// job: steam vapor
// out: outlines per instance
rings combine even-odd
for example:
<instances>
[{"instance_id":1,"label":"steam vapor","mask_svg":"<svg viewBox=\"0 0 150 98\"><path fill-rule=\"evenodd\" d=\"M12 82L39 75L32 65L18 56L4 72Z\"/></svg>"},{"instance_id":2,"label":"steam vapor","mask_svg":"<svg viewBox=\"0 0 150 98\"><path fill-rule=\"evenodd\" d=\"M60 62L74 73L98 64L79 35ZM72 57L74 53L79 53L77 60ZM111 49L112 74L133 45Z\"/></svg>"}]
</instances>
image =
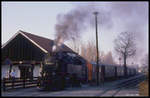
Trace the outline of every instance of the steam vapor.
<instances>
[{"instance_id":1,"label":"steam vapor","mask_svg":"<svg viewBox=\"0 0 150 98\"><path fill-rule=\"evenodd\" d=\"M56 34L56 42L62 42L62 43L67 40L79 38L81 37L81 33L83 33L85 29L90 28L92 27L94 30L95 24L95 22L93 12L97 11L99 12L98 19L98 23L104 27L101 29L109 30L114 29L114 26L118 27L119 30L120 25L122 26L121 30L123 30L121 32L133 32L136 38L137 48L138 53L143 53L141 52L145 51L145 46L143 46L143 42L144 44L147 40L145 38L147 33L146 29L149 29L147 28L148 20L148 3L146 2L111 2L107 3L101 2L98 3L94 3L86 5L82 4L77 6L66 14L60 14L57 16L57 20L58 20L55 26ZM118 25L114 24L118 19L120 21Z\"/></svg>"}]
</instances>

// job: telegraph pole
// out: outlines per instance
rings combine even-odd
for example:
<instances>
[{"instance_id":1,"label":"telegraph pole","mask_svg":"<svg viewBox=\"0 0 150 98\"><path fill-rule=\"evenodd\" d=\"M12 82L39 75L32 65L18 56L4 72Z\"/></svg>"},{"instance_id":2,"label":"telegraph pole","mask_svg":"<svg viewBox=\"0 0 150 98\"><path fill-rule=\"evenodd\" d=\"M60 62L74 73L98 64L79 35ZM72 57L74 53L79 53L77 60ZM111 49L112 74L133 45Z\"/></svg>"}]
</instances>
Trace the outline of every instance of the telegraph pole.
<instances>
[{"instance_id":1,"label":"telegraph pole","mask_svg":"<svg viewBox=\"0 0 150 98\"><path fill-rule=\"evenodd\" d=\"M97 18L98 12L94 12L95 17L95 21L96 31L96 43L97 55L97 65L96 69L97 73L97 87L99 84L99 64L98 66L99 57L98 44L98 39L97 26Z\"/></svg>"}]
</instances>

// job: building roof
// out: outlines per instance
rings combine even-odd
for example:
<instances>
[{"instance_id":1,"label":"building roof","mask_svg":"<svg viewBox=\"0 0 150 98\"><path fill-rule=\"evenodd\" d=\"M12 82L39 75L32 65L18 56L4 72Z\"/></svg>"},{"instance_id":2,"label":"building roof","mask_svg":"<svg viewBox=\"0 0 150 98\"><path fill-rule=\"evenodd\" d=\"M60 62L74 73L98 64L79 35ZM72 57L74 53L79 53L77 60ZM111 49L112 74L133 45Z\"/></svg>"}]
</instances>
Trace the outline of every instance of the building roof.
<instances>
[{"instance_id":1,"label":"building roof","mask_svg":"<svg viewBox=\"0 0 150 98\"><path fill-rule=\"evenodd\" d=\"M54 44L54 41L50 39L35 35L21 30L19 30L15 35L4 44L2 45L2 49L3 48L12 40L19 34L21 34L22 35L30 41L44 52L46 53L51 52L52 52L52 48ZM61 51L74 52L75 54L75 52L64 44L61 45L64 47L59 48L58 46L59 51Z\"/></svg>"}]
</instances>

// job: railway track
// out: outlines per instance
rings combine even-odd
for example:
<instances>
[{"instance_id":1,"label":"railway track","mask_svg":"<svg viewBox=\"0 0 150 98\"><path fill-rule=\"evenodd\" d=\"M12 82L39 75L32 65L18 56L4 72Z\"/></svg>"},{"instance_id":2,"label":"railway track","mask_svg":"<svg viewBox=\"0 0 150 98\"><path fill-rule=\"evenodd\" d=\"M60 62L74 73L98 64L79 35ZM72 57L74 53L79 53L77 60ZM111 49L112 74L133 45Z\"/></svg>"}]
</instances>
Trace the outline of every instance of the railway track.
<instances>
[{"instance_id":1,"label":"railway track","mask_svg":"<svg viewBox=\"0 0 150 98\"><path fill-rule=\"evenodd\" d=\"M104 95L109 96L107 95L111 96L114 96L120 92L121 90L126 89L133 88L137 87L139 83L143 81L145 79L144 75L141 75L137 76L133 78L127 79L117 84L111 88L109 88L100 93L98 96L106 96Z\"/></svg>"}]
</instances>

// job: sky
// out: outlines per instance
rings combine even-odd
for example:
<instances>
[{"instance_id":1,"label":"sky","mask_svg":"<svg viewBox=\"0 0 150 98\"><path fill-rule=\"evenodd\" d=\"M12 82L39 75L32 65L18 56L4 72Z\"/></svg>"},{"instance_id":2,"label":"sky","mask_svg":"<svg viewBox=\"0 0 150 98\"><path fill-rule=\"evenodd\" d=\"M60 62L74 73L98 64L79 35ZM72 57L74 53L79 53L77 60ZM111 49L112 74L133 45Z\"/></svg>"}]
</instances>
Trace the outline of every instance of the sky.
<instances>
[{"instance_id":1,"label":"sky","mask_svg":"<svg viewBox=\"0 0 150 98\"><path fill-rule=\"evenodd\" d=\"M117 60L118 58L116 54L114 52L114 45L113 41L117 36L119 33L127 31L131 32L135 32L136 37L137 41L138 53L136 58L137 62L140 62L140 57L145 55L148 51L148 2L2 2L2 19L1 17L2 23L2 44L3 44L9 40L17 31L22 30L28 32L51 39L55 39L57 35L54 35L58 32L56 29L56 25L60 25L61 21L65 19L65 17L59 19L59 16L70 15L74 15L73 19L74 18L77 18L76 22L77 23L79 28L78 30L80 33L80 37L79 37L82 42L85 43L89 40L95 40L95 28L94 26L95 18L93 14L94 10L99 12L98 17L98 29L99 47L100 51L104 51L106 54L108 51L112 51L113 57L117 57L114 59ZM84 18L80 21L79 22L78 17L80 17L83 15ZM65 43L69 45L69 40L65 40ZM79 14L75 14L75 11L82 12ZM133 57L133 61L136 62L134 58ZM86 26L83 29L82 26Z\"/></svg>"}]
</instances>

